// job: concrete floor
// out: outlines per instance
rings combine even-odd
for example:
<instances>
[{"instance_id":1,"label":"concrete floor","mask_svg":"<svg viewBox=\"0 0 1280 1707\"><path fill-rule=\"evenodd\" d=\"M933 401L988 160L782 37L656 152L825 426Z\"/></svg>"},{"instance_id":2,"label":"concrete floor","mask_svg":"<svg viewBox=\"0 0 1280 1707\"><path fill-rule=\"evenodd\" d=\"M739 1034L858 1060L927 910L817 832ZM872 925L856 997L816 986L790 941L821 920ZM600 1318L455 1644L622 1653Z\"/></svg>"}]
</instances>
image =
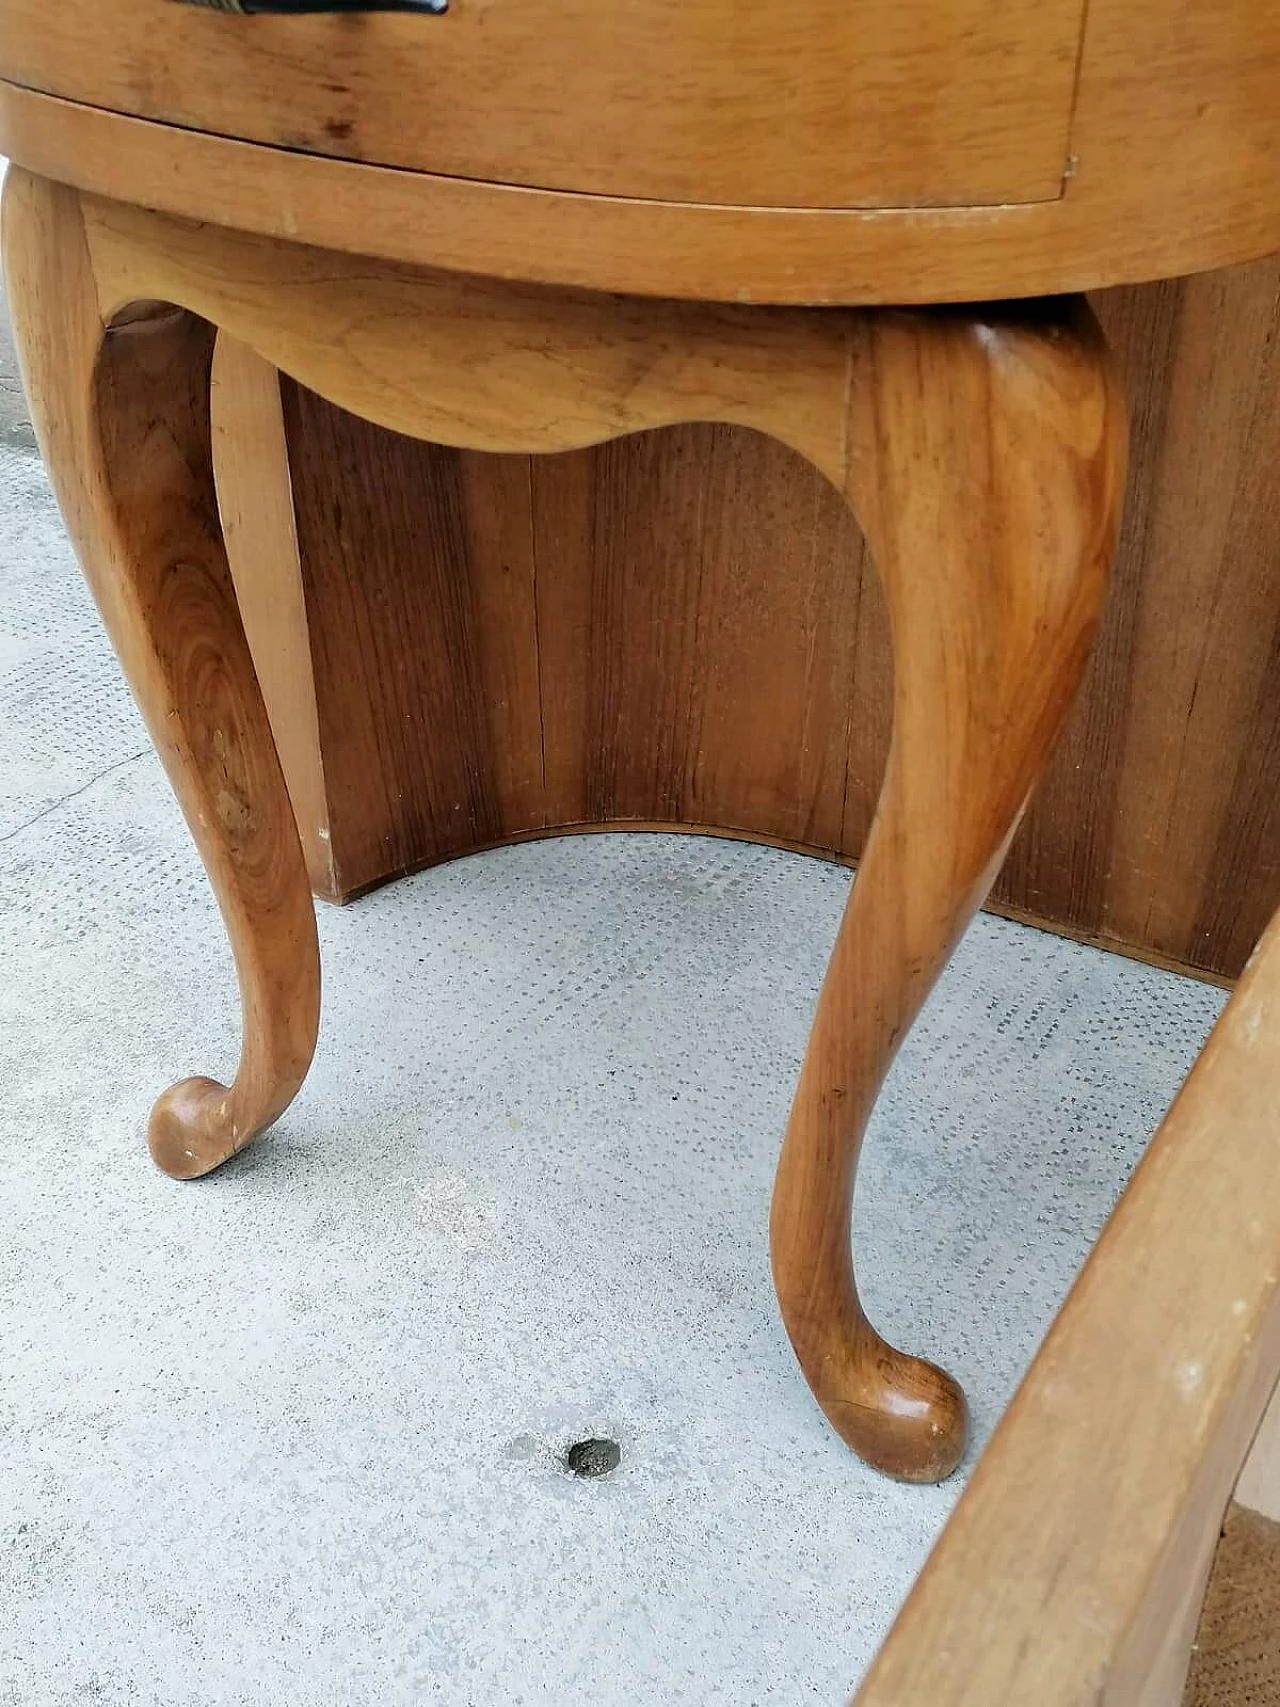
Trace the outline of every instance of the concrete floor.
<instances>
[{"instance_id":1,"label":"concrete floor","mask_svg":"<svg viewBox=\"0 0 1280 1707\"><path fill-rule=\"evenodd\" d=\"M849 876L795 856L699 838L581 838L478 856L321 915L327 1006L318 1060L302 1096L269 1137L208 1181L180 1186L152 1169L141 1137L151 1099L178 1075L233 1070L239 1021L221 925L172 799L95 621L17 406L0 428L0 1704L27 1707L408 1707L833 1704L853 1688L962 1487L899 1488L860 1466L826 1429L794 1366L775 1312L765 1252L769 1180L812 1005ZM985 917L976 925L894 1072L867 1145L857 1236L869 1307L898 1342L945 1359L967 1384L983 1442L1223 1000L1217 990ZM621 1468L600 1482L575 1481L558 1462L568 1443L598 1433L621 1442Z\"/></svg>"}]
</instances>

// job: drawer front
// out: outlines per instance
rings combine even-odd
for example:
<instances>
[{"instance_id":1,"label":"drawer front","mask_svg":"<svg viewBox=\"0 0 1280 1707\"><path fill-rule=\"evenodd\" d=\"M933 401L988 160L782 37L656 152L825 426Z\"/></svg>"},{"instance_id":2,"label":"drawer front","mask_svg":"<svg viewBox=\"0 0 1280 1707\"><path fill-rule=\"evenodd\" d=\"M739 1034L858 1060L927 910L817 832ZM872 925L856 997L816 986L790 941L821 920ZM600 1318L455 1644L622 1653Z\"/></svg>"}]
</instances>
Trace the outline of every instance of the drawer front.
<instances>
[{"instance_id":1,"label":"drawer front","mask_svg":"<svg viewBox=\"0 0 1280 1707\"><path fill-rule=\"evenodd\" d=\"M158 0L0 0L0 76L44 92L165 122L337 157L512 184L668 201L803 207L947 206L1052 200L1061 194L1084 0L725 0L452 0L445 13L245 16Z\"/></svg>"}]
</instances>

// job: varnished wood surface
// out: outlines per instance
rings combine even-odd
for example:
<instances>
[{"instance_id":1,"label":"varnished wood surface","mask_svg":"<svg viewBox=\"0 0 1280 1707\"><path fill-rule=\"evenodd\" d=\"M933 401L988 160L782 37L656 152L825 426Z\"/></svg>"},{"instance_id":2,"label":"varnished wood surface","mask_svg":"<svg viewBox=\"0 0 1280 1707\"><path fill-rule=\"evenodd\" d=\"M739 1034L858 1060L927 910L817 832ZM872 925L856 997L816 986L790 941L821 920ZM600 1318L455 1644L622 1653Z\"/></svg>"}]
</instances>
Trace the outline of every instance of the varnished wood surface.
<instances>
[{"instance_id":1,"label":"varnished wood surface","mask_svg":"<svg viewBox=\"0 0 1280 1707\"><path fill-rule=\"evenodd\" d=\"M334 621L310 625L312 675L324 772L330 896L344 892L343 867L387 875L419 865L418 848L427 843L443 857L547 822L543 790L544 752L532 536L528 524L530 459L451 452L422 461L418 444L327 408L312 415L321 439L293 468L301 557L308 571L307 598L321 598ZM291 441L298 445L298 402L315 398L286 383L284 397ZM378 675L377 693L349 693L356 658ZM403 562L409 573L371 582L364 573L368 563ZM295 678L278 651L265 666L287 688ZM233 560L252 549L247 536L229 543ZM343 479L332 483L324 471L331 457L342 465ZM404 644L406 636L428 634L433 644L422 649ZM324 439L329 425L337 426L340 444Z\"/></svg>"},{"instance_id":2,"label":"varnished wood surface","mask_svg":"<svg viewBox=\"0 0 1280 1707\"><path fill-rule=\"evenodd\" d=\"M212 455L226 552L238 603L293 808L312 886L318 894L333 894L334 874L312 655L312 632L306 616L278 371L249 348L225 336L217 339L211 374Z\"/></svg>"},{"instance_id":3,"label":"varnished wood surface","mask_svg":"<svg viewBox=\"0 0 1280 1707\"><path fill-rule=\"evenodd\" d=\"M1280 1369L1280 1122L1280 1048L1280 921L1270 928L1061 1310L854 1701L862 1707L1179 1707L1208 1572L1232 1486Z\"/></svg>"},{"instance_id":4,"label":"varnished wood surface","mask_svg":"<svg viewBox=\"0 0 1280 1707\"><path fill-rule=\"evenodd\" d=\"M1188 964L1236 974L1280 901L1280 490L1280 264L1273 262L1193 280L1101 310L1121 359L1136 375L1136 430L1149 479L1135 494L1122 561L1135 576L1127 627L1118 621L1099 653L1094 697L1100 725L1110 702L1115 767L1102 775L1109 815L1102 820L1094 905L1102 929L1110 936L1143 942Z\"/></svg>"},{"instance_id":5,"label":"varnished wood surface","mask_svg":"<svg viewBox=\"0 0 1280 1707\"><path fill-rule=\"evenodd\" d=\"M1082 290L1177 275L1255 258L1280 248L1280 109L1273 97L1280 55L1280 11L1257 0L1200 0L1197 29L1170 30L1161 0L1111 0L1111 23L1090 31L1091 99L1081 85L1072 134L1071 174L1057 200L989 207L880 209L748 208L577 194L368 166L156 124L0 82L0 151L45 176L111 197L284 239L501 277L652 295L743 302L872 304L971 301ZM1162 114L1139 120L1155 65L1170 101Z\"/></svg>"},{"instance_id":6,"label":"varnished wood surface","mask_svg":"<svg viewBox=\"0 0 1280 1707\"><path fill-rule=\"evenodd\" d=\"M151 1115L149 1138L154 1159L167 1171L183 1177L207 1172L238 1150L286 1108L309 1067L318 1024L319 968L313 905L289 802L242 630L223 548L212 474L209 414L210 329L182 311L160 307L107 331L76 194L14 170L6 177L3 226L6 287L36 433L66 520L102 616L206 866L231 941L243 1005L242 1061L230 1089L205 1076L186 1079L161 1095Z\"/></svg>"},{"instance_id":7,"label":"varnished wood surface","mask_svg":"<svg viewBox=\"0 0 1280 1707\"><path fill-rule=\"evenodd\" d=\"M432 860L532 830L593 821L692 822L766 833L787 843L838 847L845 788L845 754L827 731L845 718L858 638L862 536L836 491L771 439L714 428L677 428L566 457L499 458L427 447L379 433L288 383L284 391L319 703L334 877L340 895ZM627 635L653 636L653 646L626 645Z\"/></svg>"},{"instance_id":8,"label":"varnished wood surface","mask_svg":"<svg viewBox=\"0 0 1280 1707\"><path fill-rule=\"evenodd\" d=\"M191 307L301 381L371 423L472 449L554 452L694 418L756 426L797 450L834 484L844 486L851 343L863 335L864 316L614 297L471 277L282 243L87 195L80 201L95 274L112 307L155 296Z\"/></svg>"},{"instance_id":9,"label":"varnished wood surface","mask_svg":"<svg viewBox=\"0 0 1280 1707\"><path fill-rule=\"evenodd\" d=\"M785 1324L824 1413L869 1461L909 1480L935 1480L954 1469L966 1441L964 1399L948 1376L881 1341L860 1308L850 1249L849 1222L861 1138L885 1074L927 994L990 887L1078 682L1099 615L1117 530L1125 463L1125 416L1096 323L1079 302L971 322L967 316L872 315L865 344L855 349L848 451L848 494L866 532L890 611L894 659L893 738L873 824L822 987L780 1160L771 1219L773 1270Z\"/></svg>"},{"instance_id":10,"label":"varnished wood surface","mask_svg":"<svg viewBox=\"0 0 1280 1707\"><path fill-rule=\"evenodd\" d=\"M683 426L564 456L511 460L390 439L286 381L284 391L310 631L326 665L318 674L336 892L345 895L432 860L542 825L596 820L712 823L850 860L861 854L887 754L892 683L886 608L855 522L829 485L786 449L740 428ZM996 905L1097 942L1211 975L1233 977L1280 899L1280 827L1273 783L1280 691L1280 260L1218 274L1098 295L1094 305L1112 343L1134 420L1129 491L1110 597L1083 690L993 894ZM468 776L488 775L492 751L474 745L484 704L442 705L440 686L462 650L484 656L503 632L516 648L504 670L540 677L548 805L505 784L475 804L475 781L440 775L432 743L465 755ZM627 644L669 612L660 652ZM493 600L511 600L520 613L492 629ZM469 602L442 610L443 590L465 583ZM396 695L380 709L379 679L390 670Z\"/></svg>"},{"instance_id":11,"label":"varnished wood surface","mask_svg":"<svg viewBox=\"0 0 1280 1707\"><path fill-rule=\"evenodd\" d=\"M608 0L524 0L514 7L462 0L439 17L399 13L244 18L160 0L65 0L52 11L37 0L7 0L0 21L0 75L25 86L165 123L336 157L469 179L664 201L806 207L995 204L1055 199L1061 192L1084 19L1084 0L864 0L854 11L842 0L651 0L639 7Z\"/></svg>"},{"instance_id":12,"label":"varnished wood surface","mask_svg":"<svg viewBox=\"0 0 1280 1707\"><path fill-rule=\"evenodd\" d=\"M240 562L229 574L213 494L208 362L213 325L254 352L241 389L268 404L255 436L279 470L282 440L261 361L276 362L367 419L481 448L556 451L692 418L746 425L802 452L864 520L894 618L894 744L867 852L823 989L780 1164L772 1220L772 1254L782 1314L807 1381L838 1433L868 1461L906 1479L933 1480L952 1469L964 1445L964 1397L945 1373L884 1343L862 1311L850 1258L849 1219L860 1138L893 1055L993 876L1065 711L1094 629L1115 534L1124 460L1123 409L1097 325L1079 299L974 310L808 312L621 300L472 280L302 249L80 195L15 170L7 234L20 340L34 378L35 418L92 578L113 536L80 526L79 492L97 477L125 523L111 587L181 589L199 569L219 586L205 629L151 603L140 615L146 647L210 655L226 693L157 690L126 626L115 639L147 711L184 734L194 757L172 773L196 826L241 968L247 1064L231 1093L204 1079L174 1087L153 1116L153 1150L166 1166L194 1174L218 1163L286 1104L306 1067L316 1023L315 936L299 843L236 601L237 584L259 622L259 657L277 626L300 659L288 494L277 490L267 525L249 538L235 492L221 494ZM458 648L441 682L483 713L462 756L462 780L511 791L515 810L545 799L547 764L536 712L542 689L524 668L532 583L518 571L500 601L451 582L432 594L457 603ZM254 586L253 546L279 546L287 563L274 591ZM70 363L50 358L68 302L85 326ZM661 597L634 640L660 654L670 627ZM500 644L481 654L464 626L477 609ZM52 263L71 245L79 259L65 298ZM537 788L531 747L508 743L502 724L539 736ZM477 555L504 558L517 543L490 530ZM203 494L202 527L189 523L186 484ZM146 391L154 339L166 391ZM245 469L240 449L219 459L224 482ZM136 454L151 433L163 441L153 462ZM77 427L68 441L50 425L66 413ZM696 631L683 650L691 668L700 658ZM241 359L226 345L220 373Z\"/></svg>"}]
</instances>

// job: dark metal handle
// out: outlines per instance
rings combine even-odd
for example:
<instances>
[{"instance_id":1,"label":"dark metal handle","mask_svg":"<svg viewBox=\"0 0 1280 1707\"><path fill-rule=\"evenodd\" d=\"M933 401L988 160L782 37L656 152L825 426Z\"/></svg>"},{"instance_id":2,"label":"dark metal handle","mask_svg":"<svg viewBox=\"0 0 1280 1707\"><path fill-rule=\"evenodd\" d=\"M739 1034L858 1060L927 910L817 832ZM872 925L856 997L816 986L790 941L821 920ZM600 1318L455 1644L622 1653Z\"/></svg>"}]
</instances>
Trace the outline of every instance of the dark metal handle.
<instances>
[{"instance_id":1,"label":"dark metal handle","mask_svg":"<svg viewBox=\"0 0 1280 1707\"><path fill-rule=\"evenodd\" d=\"M244 15L270 14L281 15L308 15L312 14L398 12L440 14L447 11L449 0L181 0L181 3L193 4Z\"/></svg>"}]
</instances>

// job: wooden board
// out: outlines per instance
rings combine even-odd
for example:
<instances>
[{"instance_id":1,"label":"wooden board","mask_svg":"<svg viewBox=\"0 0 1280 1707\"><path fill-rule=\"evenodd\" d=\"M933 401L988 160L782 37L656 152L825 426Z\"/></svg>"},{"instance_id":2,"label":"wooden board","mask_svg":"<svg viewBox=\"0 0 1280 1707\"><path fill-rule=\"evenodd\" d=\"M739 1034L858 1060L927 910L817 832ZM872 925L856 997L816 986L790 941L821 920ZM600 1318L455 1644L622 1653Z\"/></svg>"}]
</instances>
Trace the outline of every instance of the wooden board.
<instances>
[{"instance_id":1,"label":"wooden board","mask_svg":"<svg viewBox=\"0 0 1280 1707\"><path fill-rule=\"evenodd\" d=\"M1222 1520L1239 1469L1280 1369L1280 1308L1275 1253L1280 1241L1280 1061L1275 1030L1280 1003L1280 924L1272 923L1064 1303L854 1699L861 1707L1180 1707ZM1236 1666L1260 1691L1191 1693L1196 1707L1273 1702L1275 1643L1265 1624L1251 1658L1218 1596L1205 1606L1201 1633L1217 1647L1219 1682ZM1250 1549L1249 1576L1266 1581L1275 1567L1272 1541ZM1275 1527L1249 1525L1259 1543Z\"/></svg>"},{"instance_id":2,"label":"wooden board","mask_svg":"<svg viewBox=\"0 0 1280 1707\"><path fill-rule=\"evenodd\" d=\"M291 443L299 547L312 619L311 646L328 801L329 844L339 891L349 891L422 864L425 848L433 859L503 839L506 834L541 823L542 764L528 504L528 458L430 450L322 405L309 393L285 386L285 418ZM368 574L371 563L393 572Z\"/></svg>"},{"instance_id":3,"label":"wooden board","mask_svg":"<svg viewBox=\"0 0 1280 1707\"><path fill-rule=\"evenodd\" d=\"M1171 32L1165 0L1094 0L1061 195L1051 200L957 207L827 208L670 201L585 194L369 165L140 119L0 81L0 152L45 177L117 200L314 246L489 276L635 294L742 303L866 305L966 302L1077 291L1170 277L1251 260L1280 247L1280 103L1280 9L1250 0L1198 0L1194 17L1184 5Z\"/></svg>"},{"instance_id":4,"label":"wooden board","mask_svg":"<svg viewBox=\"0 0 1280 1707\"><path fill-rule=\"evenodd\" d=\"M646 0L523 0L518 6L454 0L446 13L244 17L156 0L67 0L52 10L40 0L6 0L0 32L0 74L20 84L129 114L303 151L460 177L613 196L748 206L988 205L1054 199L1061 195L1084 13L1080 0L891 0L789 0Z\"/></svg>"},{"instance_id":5,"label":"wooden board","mask_svg":"<svg viewBox=\"0 0 1280 1707\"><path fill-rule=\"evenodd\" d=\"M883 601L852 522L830 488L794 454L741 429L684 427L552 458L509 458L442 450L366 428L288 383L285 404L330 803L335 893L351 894L405 869L548 822L643 820L718 824L856 859L869 823L887 745L891 675ZM1005 867L995 904L1086 937L1209 974L1233 977L1280 897L1280 667L1280 260L1199 278L1101 294L1095 304L1117 351L1133 405L1132 483L1112 596L1082 698ZM501 752L511 768L494 801L475 797L476 754ZM542 763L558 810L541 813L535 771ZM493 653L498 611L509 641Z\"/></svg>"},{"instance_id":6,"label":"wooden board","mask_svg":"<svg viewBox=\"0 0 1280 1707\"><path fill-rule=\"evenodd\" d=\"M220 499L220 513L238 602L292 802L312 886L319 893L331 892L335 883L328 828L328 811L305 600L300 567L280 391L276 371L247 347L225 337L217 341L211 376L212 453Z\"/></svg>"}]
</instances>

